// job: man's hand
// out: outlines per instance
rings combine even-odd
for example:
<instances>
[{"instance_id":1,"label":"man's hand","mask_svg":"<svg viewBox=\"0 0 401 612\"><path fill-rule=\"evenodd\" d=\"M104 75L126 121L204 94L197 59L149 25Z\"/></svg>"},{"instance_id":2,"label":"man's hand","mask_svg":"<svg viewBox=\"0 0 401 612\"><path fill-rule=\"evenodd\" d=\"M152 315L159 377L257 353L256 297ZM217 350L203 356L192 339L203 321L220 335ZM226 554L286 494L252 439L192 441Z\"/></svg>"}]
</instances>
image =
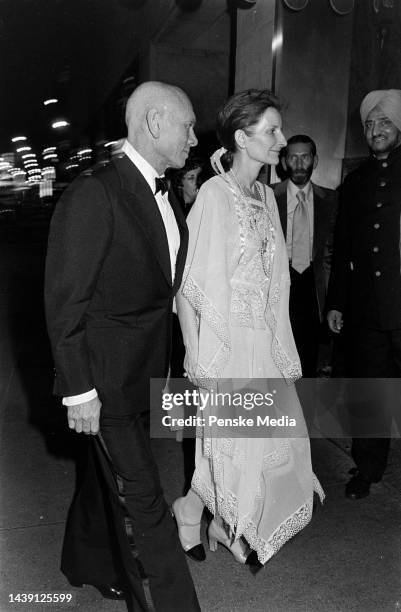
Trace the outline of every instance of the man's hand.
<instances>
[{"instance_id":1,"label":"man's hand","mask_svg":"<svg viewBox=\"0 0 401 612\"><path fill-rule=\"evenodd\" d=\"M341 312L336 310L330 310L327 315L327 319L329 327L331 331L337 334L341 331L343 324L343 316Z\"/></svg>"},{"instance_id":2,"label":"man's hand","mask_svg":"<svg viewBox=\"0 0 401 612\"><path fill-rule=\"evenodd\" d=\"M98 397L84 403L70 406L68 406L68 423L70 428L75 430L78 433L84 432L86 434L96 435L99 430L99 422L101 403Z\"/></svg>"}]
</instances>

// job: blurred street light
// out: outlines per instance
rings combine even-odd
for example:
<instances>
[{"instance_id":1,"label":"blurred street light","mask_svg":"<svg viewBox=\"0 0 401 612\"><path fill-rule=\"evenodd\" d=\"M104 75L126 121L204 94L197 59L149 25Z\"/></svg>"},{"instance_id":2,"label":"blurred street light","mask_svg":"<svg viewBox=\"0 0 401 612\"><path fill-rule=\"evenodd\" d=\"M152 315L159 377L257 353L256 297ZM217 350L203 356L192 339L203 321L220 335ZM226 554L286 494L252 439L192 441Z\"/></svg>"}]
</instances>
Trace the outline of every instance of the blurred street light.
<instances>
[{"instance_id":1,"label":"blurred street light","mask_svg":"<svg viewBox=\"0 0 401 612\"><path fill-rule=\"evenodd\" d=\"M60 120L58 121L57 121L52 124L52 128L55 129L66 127L70 126L68 125L70 124L66 121L64 120Z\"/></svg>"}]
</instances>

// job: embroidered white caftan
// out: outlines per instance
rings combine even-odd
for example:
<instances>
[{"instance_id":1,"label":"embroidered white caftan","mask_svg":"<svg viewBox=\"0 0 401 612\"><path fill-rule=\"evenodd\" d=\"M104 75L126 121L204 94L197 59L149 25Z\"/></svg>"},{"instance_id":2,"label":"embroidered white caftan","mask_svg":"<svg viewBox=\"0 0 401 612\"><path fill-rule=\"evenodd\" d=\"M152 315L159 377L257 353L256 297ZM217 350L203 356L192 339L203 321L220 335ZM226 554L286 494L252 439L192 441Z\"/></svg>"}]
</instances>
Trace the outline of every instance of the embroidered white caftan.
<instances>
[{"instance_id":1,"label":"embroidered white caftan","mask_svg":"<svg viewBox=\"0 0 401 612\"><path fill-rule=\"evenodd\" d=\"M300 365L289 321L288 302L290 284L287 253L273 191L260 183L255 183L261 200L243 196L230 172L212 178L203 185L187 220L190 234L188 255L182 293L196 312L199 347L197 374L200 386L208 388L214 379L258 379L258 391L265 382L267 392L272 390L272 379L280 379L286 389L285 405L275 410L297 420L296 437L285 438L277 437L228 438L208 436L206 430L197 438L196 463L192 486L212 513L223 518L237 538L243 535L264 564L290 538L308 524L312 515L314 490L318 492L322 500L324 494L311 468L309 439L293 381L301 375Z\"/></svg>"}]
</instances>

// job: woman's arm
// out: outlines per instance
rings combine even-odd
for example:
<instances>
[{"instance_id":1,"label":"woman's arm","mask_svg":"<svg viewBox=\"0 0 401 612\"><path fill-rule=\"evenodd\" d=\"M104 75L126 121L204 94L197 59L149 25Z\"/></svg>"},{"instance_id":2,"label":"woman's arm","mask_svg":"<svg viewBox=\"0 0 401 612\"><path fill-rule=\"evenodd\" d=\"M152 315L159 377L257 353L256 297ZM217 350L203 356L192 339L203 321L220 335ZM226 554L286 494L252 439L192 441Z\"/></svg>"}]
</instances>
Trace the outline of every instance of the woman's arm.
<instances>
[{"instance_id":1,"label":"woman's arm","mask_svg":"<svg viewBox=\"0 0 401 612\"><path fill-rule=\"evenodd\" d=\"M231 291L229 282L228 259L232 258L232 247L228 239L231 234L231 216L229 196L223 181L215 177L202 185L195 203L188 216L189 240L188 252L183 282L177 297L177 309L186 349L184 365L189 378L195 384L201 378L217 376L215 365L219 360L220 353L229 342L228 323Z\"/></svg>"},{"instance_id":2,"label":"woman's arm","mask_svg":"<svg viewBox=\"0 0 401 612\"><path fill-rule=\"evenodd\" d=\"M177 312L179 319L186 351L184 362L184 367L189 379L193 383L195 383L196 373L198 358L198 330L196 314L192 306L180 291L177 295L176 299L177 307Z\"/></svg>"}]
</instances>

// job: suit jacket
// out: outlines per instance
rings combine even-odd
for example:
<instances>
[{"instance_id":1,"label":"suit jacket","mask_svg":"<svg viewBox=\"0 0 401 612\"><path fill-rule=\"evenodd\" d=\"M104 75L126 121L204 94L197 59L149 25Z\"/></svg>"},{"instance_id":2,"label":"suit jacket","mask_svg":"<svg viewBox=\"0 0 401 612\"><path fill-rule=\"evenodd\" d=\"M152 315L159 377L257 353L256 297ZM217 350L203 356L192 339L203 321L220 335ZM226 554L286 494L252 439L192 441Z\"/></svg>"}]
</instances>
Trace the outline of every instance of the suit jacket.
<instances>
[{"instance_id":1,"label":"suit jacket","mask_svg":"<svg viewBox=\"0 0 401 612\"><path fill-rule=\"evenodd\" d=\"M314 273L317 297L320 319L322 322L325 312L325 304L331 264L334 226L338 208L338 196L336 191L316 185L312 183L314 202L314 228L312 254L312 264ZM288 180L272 185L278 207L282 227L285 238L287 233L287 186Z\"/></svg>"},{"instance_id":2,"label":"suit jacket","mask_svg":"<svg viewBox=\"0 0 401 612\"><path fill-rule=\"evenodd\" d=\"M399 146L390 153L387 159L379 160L372 156L347 176L340 190L340 210L336 226L333 265L329 288L327 303L329 309L334 309L346 314L353 324L379 330L401 329L400 229L401 209L401 147Z\"/></svg>"},{"instance_id":3,"label":"suit jacket","mask_svg":"<svg viewBox=\"0 0 401 612\"><path fill-rule=\"evenodd\" d=\"M79 394L95 387L103 404L102 414L125 415L149 408L149 379L167 377L171 342L172 303L181 281L187 251L188 233L185 220L178 204L172 200L172 205L180 232L181 243L177 258L175 280L172 284L168 242L162 218L149 185L129 158L124 154L88 177L79 177L66 191L57 205L51 224L46 265L45 298L47 322L54 357L56 373L55 393L65 396Z\"/></svg>"}]
</instances>

